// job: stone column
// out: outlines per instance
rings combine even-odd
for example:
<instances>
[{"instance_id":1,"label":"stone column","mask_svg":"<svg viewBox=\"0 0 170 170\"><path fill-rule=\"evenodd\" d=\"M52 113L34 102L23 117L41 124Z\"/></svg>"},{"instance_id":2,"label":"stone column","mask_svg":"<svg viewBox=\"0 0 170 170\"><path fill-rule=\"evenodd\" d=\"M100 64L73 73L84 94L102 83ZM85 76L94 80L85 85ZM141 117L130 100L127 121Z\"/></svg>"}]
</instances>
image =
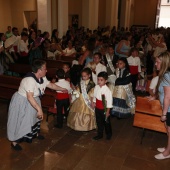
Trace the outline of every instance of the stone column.
<instances>
[{"instance_id":1,"label":"stone column","mask_svg":"<svg viewBox=\"0 0 170 170\"><path fill-rule=\"evenodd\" d=\"M68 29L68 0L58 0L58 25L59 37L62 38L62 36L66 34L66 32Z\"/></svg>"},{"instance_id":2,"label":"stone column","mask_svg":"<svg viewBox=\"0 0 170 170\"><path fill-rule=\"evenodd\" d=\"M126 27L130 28L131 24L130 26L131 20L131 8L132 0L122 0L121 9L120 25L120 26L126 28Z\"/></svg>"},{"instance_id":3,"label":"stone column","mask_svg":"<svg viewBox=\"0 0 170 170\"><path fill-rule=\"evenodd\" d=\"M106 20L105 24L107 27L107 25L111 27L111 29L114 25L115 26L117 27L118 23L118 0L107 0L106 3L106 11L105 22Z\"/></svg>"},{"instance_id":4,"label":"stone column","mask_svg":"<svg viewBox=\"0 0 170 170\"><path fill-rule=\"evenodd\" d=\"M58 24L58 17L57 8L58 10L57 4L58 6L57 0L53 0L51 1L52 5L51 3L52 10L51 8L52 12L52 30L57 28Z\"/></svg>"},{"instance_id":5,"label":"stone column","mask_svg":"<svg viewBox=\"0 0 170 170\"><path fill-rule=\"evenodd\" d=\"M96 29L98 26L98 14L99 4L99 0L82 0L82 25L92 30Z\"/></svg>"},{"instance_id":6,"label":"stone column","mask_svg":"<svg viewBox=\"0 0 170 170\"><path fill-rule=\"evenodd\" d=\"M130 28L130 23L131 9L131 0L127 0L126 2L126 6L125 17L125 26L123 27L127 28L125 27Z\"/></svg>"},{"instance_id":7,"label":"stone column","mask_svg":"<svg viewBox=\"0 0 170 170\"><path fill-rule=\"evenodd\" d=\"M42 30L42 32L47 31L51 34L52 27L51 26L51 0L37 0L37 6L38 22L38 29Z\"/></svg>"}]
</instances>

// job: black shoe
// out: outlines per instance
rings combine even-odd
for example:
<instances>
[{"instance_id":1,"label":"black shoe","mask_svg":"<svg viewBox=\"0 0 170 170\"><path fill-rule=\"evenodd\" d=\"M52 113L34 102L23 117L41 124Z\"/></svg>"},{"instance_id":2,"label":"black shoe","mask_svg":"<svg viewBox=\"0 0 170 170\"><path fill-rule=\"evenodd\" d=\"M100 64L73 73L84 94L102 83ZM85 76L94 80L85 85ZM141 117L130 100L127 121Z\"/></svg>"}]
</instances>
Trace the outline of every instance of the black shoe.
<instances>
[{"instance_id":1,"label":"black shoe","mask_svg":"<svg viewBox=\"0 0 170 170\"><path fill-rule=\"evenodd\" d=\"M62 126L58 124L53 126L60 129L62 129Z\"/></svg>"},{"instance_id":2,"label":"black shoe","mask_svg":"<svg viewBox=\"0 0 170 170\"><path fill-rule=\"evenodd\" d=\"M17 151L21 151L22 149L22 148L19 144L13 145L15 144L11 143L11 148Z\"/></svg>"},{"instance_id":3,"label":"black shoe","mask_svg":"<svg viewBox=\"0 0 170 170\"><path fill-rule=\"evenodd\" d=\"M36 138L39 140L44 140L46 138L44 136L40 135L39 134Z\"/></svg>"},{"instance_id":4,"label":"black shoe","mask_svg":"<svg viewBox=\"0 0 170 170\"><path fill-rule=\"evenodd\" d=\"M106 140L111 140L111 137L113 136L109 135L107 137L106 135Z\"/></svg>"},{"instance_id":5,"label":"black shoe","mask_svg":"<svg viewBox=\"0 0 170 170\"><path fill-rule=\"evenodd\" d=\"M93 140L98 140L103 138L103 136L96 135L98 136L93 137Z\"/></svg>"}]
</instances>

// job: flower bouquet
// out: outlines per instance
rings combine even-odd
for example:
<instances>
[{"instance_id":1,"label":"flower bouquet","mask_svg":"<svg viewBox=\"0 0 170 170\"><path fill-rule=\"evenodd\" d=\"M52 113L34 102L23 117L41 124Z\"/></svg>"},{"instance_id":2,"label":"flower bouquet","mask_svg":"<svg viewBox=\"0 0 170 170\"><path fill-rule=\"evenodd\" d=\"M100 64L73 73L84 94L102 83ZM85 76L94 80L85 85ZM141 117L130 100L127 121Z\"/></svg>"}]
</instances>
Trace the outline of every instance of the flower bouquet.
<instances>
[{"instance_id":1,"label":"flower bouquet","mask_svg":"<svg viewBox=\"0 0 170 170\"><path fill-rule=\"evenodd\" d=\"M106 105L105 95L103 93L102 95L102 101L104 108L105 120L107 124L108 122L108 117L106 117L107 108Z\"/></svg>"},{"instance_id":2,"label":"flower bouquet","mask_svg":"<svg viewBox=\"0 0 170 170\"><path fill-rule=\"evenodd\" d=\"M80 93L80 92L76 90L73 90L71 94L71 103L73 103L78 97L79 99Z\"/></svg>"}]
</instances>

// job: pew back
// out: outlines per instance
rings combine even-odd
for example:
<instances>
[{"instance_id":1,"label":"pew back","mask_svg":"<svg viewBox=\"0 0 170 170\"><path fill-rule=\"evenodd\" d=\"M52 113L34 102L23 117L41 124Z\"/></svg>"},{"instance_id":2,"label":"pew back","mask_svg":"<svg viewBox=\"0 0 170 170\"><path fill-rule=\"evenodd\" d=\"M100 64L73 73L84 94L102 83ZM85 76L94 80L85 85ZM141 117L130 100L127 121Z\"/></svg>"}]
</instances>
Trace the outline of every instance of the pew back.
<instances>
[{"instance_id":1,"label":"pew back","mask_svg":"<svg viewBox=\"0 0 170 170\"><path fill-rule=\"evenodd\" d=\"M0 98L6 99L10 100L13 94L17 91L21 81L21 78L17 77L10 76L0 75Z\"/></svg>"}]
</instances>

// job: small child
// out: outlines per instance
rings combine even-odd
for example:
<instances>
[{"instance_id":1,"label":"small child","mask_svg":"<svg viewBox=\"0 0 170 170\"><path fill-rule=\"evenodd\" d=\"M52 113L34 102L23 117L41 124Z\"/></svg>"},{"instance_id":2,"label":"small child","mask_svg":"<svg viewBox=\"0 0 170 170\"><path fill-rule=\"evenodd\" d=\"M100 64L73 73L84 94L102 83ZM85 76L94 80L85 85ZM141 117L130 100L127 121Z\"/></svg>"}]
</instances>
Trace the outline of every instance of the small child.
<instances>
[{"instance_id":1,"label":"small child","mask_svg":"<svg viewBox=\"0 0 170 170\"><path fill-rule=\"evenodd\" d=\"M108 79L108 74L105 72L100 72L98 75L98 85L95 86L94 93L93 103L95 107L96 121L98 129L97 130L97 136L93 137L94 140L98 140L102 138L103 138L103 133L105 127L106 136L106 139L109 140L111 139L112 134L112 130L110 120L110 108L112 108L112 94L110 90L107 86L106 84Z\"/></svg>"},{"instance_id":2,"label":"small child","mask_svg":"<svg viewBox=\"0 0 170 170\"><path fill-rule=\"evenodd\" d=\"M115 85L113 93L113 108L111 112L112 114L113 115L119 118L129 118L134 111L135 107L135 98L132 91L131 81L131 77L128 63L126 58L122 57L123 58L118 59L117 67L119 67L116 70L116 77Z\"/></svg>"},{"instance_id":3,"label":"small child","mask_svg":"<svg viewBox=\"0 0 170 170\"><path fill-rule=\"evenodd\" d=\"M93 72L93 75L92 73L94 83L97 84L97 75L101 72L105 71L106 73L107 69L106 71L106 66L104 66L104 65L100 63L102 58L102 54L98 52L94 54L93 59L94 63L96 64L96 68Z\"/></svg>"},{"instance_id":4,"label":"small child","mask_svg":"<svg viewBox=\"0 0 170 170\"><path fill-rule=\"evenodd\" d=\"M140 79L141 65L140 59L139 57L139 53L137 49L136 48L132 48L131 51L131 56L127 58L128 63L130 68L131 78L132 88L134 93L136 90L136 86L138 79L139 77Z\"/></svg>"},{"instance_id":5,"label":"small child","mask_svg":"<svg viewBox=\"0 0 170 170\"><path fill-rule=\"evenodd\" d=\"M141 69L140 78L137 82L136 91L138 91L145 92L146 90L146 78L147 80L146 72L146 68L143 66L141 66Z\"/></svg>"},{"instance_id":6,"label":"small child","mask_svg":"<svg viewBox=\"0 0 170 170\"><path fill-rule=\"evenodd\" d=\"M95 115L94 110L92 107L93 92L95 85L93 81L92 80L92 72L90 68L84 68L81 73L82 80L81 81L78 85L77 89L76 89L79 96L76 100L75 99L72 105L71 105L67 121L67 125L71 128L78 131L87 131L92 130L96 128Z\"/></svg>"},{"instance_id":7,"label":"small child","mask_svg":"<svg viewBox=\"0 0 170 170\"><path fill-rule=\"evenodd\" d=\"M69 63L64 63L62 67L63 71L64 69L65 75L65 81L66 79L69 83L70 81L70 67Z\"/></svg>"},{"instance_id":8,"label":"small child","mask_svg":"<svg viewBox=\"0 0 170 170\"><path fill-rule=\"evenodd\" d=\"M58 78L58 82L55 83L55 84L68 90L68 93L64 93L60 91L57 91L56 94L56 98L57 114L57 125L54 126L57 128L62 128L63 126L63 118L65 114L66 118L68 114L68 109L70 104L69 100L70 98L69 94L73 91L72 90L70 86L70 83L69 82L65 80L65 73L63 69L58 69L56 73L56 77ZM63 113L63 108L64 109L64 115Z\"/></svg>"}]
</instances>

